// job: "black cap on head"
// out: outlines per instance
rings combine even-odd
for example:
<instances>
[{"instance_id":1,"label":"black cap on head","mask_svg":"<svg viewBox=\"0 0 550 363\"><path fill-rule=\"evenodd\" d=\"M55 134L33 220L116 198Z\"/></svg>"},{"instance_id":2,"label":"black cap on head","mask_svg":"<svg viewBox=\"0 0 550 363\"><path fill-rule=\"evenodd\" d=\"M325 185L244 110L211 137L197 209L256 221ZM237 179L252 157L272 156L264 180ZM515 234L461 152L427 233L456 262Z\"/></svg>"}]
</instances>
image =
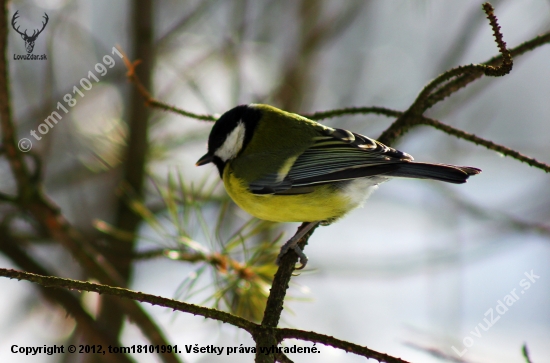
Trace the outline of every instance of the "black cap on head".
<instances>
[{"instance_id":1,"label":"black cap on head","mask_svg":"<svg viewBox=\"0 0 550 363\"><path fill-rule=\"evenodd\" d=\"M240 123L243 123L245 132L243 143L241 150L242 151L250 141L257 125L261 117L261 111L253 107L246 105L240 105L224 113L215 123L210 133L208 143L208 153L199 159L196 165L203 165L212 162L217 166L221 177L226 163L227 162L215 155L216 150L222 147L228 136Z\"/></svg>"}]
</instances>

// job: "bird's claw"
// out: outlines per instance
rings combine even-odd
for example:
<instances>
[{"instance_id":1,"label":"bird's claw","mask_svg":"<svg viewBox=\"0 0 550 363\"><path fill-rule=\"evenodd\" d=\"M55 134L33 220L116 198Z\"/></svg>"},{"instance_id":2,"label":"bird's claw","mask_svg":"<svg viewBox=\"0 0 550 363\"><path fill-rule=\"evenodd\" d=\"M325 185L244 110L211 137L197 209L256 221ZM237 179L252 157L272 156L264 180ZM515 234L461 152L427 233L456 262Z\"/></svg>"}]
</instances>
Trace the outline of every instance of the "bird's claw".
<instances>
[{"instance_id":1,"label":"bird's claw","mask_svg":"<svg viewBox=\"0 0 550 363\"><path fill-rule=\"evenodd\" d=\"M300 263L300 267L295 269L300 270L306 267L308 261L307 257L302 250L298 245L298 242L313 228L317 226L320 222L310 222L303 225L303 227L297 231L297 233L282 246L279 254L276 260L276 264L280 266L282 258L289 250L289 249L293 249L296 254L298 255Z\"/></svg>"},{"instance_id":2,"label":"bird's claw","mask_svg":"<svg viewBox=\"0 0 550 363\"><path fill-rule=\"evenodd\" d=\"M306 267L306 266L308 262L308 258L307 257L300 247L296 244L293 246L289 244L284 244L286 245L283 245L279 254L276 260L276 264L280 266L283 256L291 249L297 254L299 258L300 266L296 268L296 270L300 270Z\"/></svg>"},{"instance_id":3,"label":"bird's claw","mask_svg":"<svg viewBox=\"0 0 550 363\"><path fill-rule=\"evenodd\" d=\"M298 270L301 270L305 268L308 262L308 258L307 257L300 247L297 244L293 249L294 251L299 257L300 266L294 269Z\"/></svg>"}]
</instances>

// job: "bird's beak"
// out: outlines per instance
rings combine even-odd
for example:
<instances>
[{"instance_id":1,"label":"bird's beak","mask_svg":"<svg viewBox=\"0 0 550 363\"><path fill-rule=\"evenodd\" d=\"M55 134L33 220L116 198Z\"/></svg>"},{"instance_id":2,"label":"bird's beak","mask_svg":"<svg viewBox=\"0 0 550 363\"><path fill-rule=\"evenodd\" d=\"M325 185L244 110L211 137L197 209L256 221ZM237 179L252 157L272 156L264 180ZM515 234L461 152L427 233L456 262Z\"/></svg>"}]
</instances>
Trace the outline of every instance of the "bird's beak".
<instances>
[{"instance_id":1,"label":"bird's beak","mask_svg":"<svg viewBox=\"0 0 550 363\"><path fill-rule=\"evenodd\" d=\"M213 161L213 156L207 153L203 156L196 162L196 166L201 166L209 163Z\"/></svg>"}]
</instances>

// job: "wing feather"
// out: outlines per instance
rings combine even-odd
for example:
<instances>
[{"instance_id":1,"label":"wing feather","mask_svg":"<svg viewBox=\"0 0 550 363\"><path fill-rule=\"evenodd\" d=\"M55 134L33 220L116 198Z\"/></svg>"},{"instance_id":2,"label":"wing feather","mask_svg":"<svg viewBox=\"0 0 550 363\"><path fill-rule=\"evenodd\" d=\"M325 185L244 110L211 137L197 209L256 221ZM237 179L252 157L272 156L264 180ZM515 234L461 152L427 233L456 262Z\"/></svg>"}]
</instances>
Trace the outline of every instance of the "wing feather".
<instances>
[{"instance_id":1,"label":"wing feather","mask_svg":"<svg viewBox=\"0 0 550 363\"><path fill-rule=\"evenodd\" d=\"M312 146L303 152L295 161L284 178L278 173L269 174L249 184L250 191L256 194L300 194L312 192L312 188L304 188L310 185L320 184L388 173L395 170L397 164L413 160L412 156L382 144L368 137L342 129L325 128L320 136L315 138Z\"/></svg>"}]
</instances>

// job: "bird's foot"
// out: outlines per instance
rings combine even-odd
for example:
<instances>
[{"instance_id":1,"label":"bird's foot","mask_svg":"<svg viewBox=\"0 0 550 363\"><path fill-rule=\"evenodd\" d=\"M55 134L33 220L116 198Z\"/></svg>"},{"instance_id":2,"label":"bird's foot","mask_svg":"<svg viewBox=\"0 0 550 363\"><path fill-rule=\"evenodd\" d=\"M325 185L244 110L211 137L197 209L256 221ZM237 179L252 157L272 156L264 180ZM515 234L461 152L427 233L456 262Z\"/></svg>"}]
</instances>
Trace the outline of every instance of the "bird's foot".
<instances>
[{"instance_id":1,"label":"bird's foot","mask_svg":"<svg viewBox=\"0 0 550 363\"><path fill-rule=\"evenodd\" d=\"M317 226L319 222L310 222L301 229L290 239L282 246L279 254L276 260L276 264L280 265L282 257L291 249L299 256L300 266L295 269L300 270L306 267L308 260L306 255L298 245L298 243L313 227Z\"/></svg>"}]
</instances>

